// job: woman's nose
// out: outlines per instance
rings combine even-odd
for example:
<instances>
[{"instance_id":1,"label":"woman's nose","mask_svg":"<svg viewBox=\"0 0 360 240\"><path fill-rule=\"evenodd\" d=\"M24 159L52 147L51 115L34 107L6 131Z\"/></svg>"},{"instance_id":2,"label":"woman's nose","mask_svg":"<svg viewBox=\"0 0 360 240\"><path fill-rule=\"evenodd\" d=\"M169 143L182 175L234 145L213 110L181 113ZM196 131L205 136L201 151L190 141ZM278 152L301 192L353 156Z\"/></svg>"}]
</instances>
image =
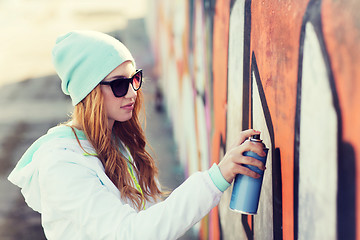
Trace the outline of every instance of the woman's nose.
<instances>
[{"instance_id":1,"label":"woman's nose","mask_svg":"<svg viewBox=\"0 0 360 240\"><path fill-rule=\"evenodd\" d=\"M135 90L133 88L131 83L129 83L129 87L126 95L124 96L127 98L132 98L136 96L137 94Z\"/></svg>"}]
</instances>

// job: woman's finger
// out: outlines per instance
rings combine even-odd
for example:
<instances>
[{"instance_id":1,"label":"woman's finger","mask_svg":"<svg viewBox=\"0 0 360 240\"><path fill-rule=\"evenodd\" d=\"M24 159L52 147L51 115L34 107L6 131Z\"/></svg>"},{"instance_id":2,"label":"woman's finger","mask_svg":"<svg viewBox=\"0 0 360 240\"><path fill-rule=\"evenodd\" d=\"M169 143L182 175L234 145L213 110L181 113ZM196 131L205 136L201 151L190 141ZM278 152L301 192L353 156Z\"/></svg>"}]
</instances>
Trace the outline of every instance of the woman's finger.
<instances>
[{"instance_id":1,"label":"woman's finger","mask_svg":"<svg viewBox=\"0 0 360 240\"><path fill-rule=\"evenodd\" d=\"M245 130L240 133L238 138L233 145L233 146L237 146L240 145L245 142L248 138L252 136L253 135L262 133L259 131L257 131L253 129L247 129L249 130Z\"/></svg>"},{"instance_id":2,"label":"woman's finger","mask_svg":"<svg viewBox=\"0 0 360 240\"><path fill-rule=\"evenodd\" d=\"M264 148L263 144L255 142L247 141L241 145L233 149L240 153L242 156L244 152L249 151L253 152L262 157L265 157L266 155L265 151L264 153Z\"/></svg>"},{"instance_id":3,"label":"woman's finger","mask_svg":"<svg viewBox=\"0 0 360 240\"><path fill-rule=\"evenodd\" d=\"M242 164L251 165L256 167L263 171L266 169L266 168L263 162L252 157L247 156L243 156L238 159L234 161L234 162L238 164Z\"/></svg>"},{"instance_id":4,"label":"woman's finger","mask_svg":"<svg viewBox=\"0 0 360 240\"><path fill-rule=\"evenodd\" d=\"M240 174L248 176L254 178L259 178L261 175L244 166L240 165L236 165L234 168L234 170L236 174Z\"/></svg>"},{"instance_id":5,"label":"woman's finger","mask_svg":"<svg viewBox=\"0 0 360 240\"><path fill-rule=\"evenodd\" d=\"M250 151L262 157L263 157L267 156L263 149L263 145L259 143L247 141L243 144L231 150L229 153L232 156L234 163L239 164L245 164L255 166L259 168L261 170L265 170L265 167L263 163L259 160L250 156L245 156L243 152Z\"/></svg>"},{"instance_id":6,"label":"woman's finger","mask_svg":"<svg viewBox=\"0 0 360 240\"><path fill-rule=\"evenodd\" d=\"M263 145L260 143L253 142L249 141L246 141L245 143L239 146L235 147L227 152L226 155L227 156L233 159L234 162L238 164L245 164L250 163L250 165L254 165L251 163L252 159L256 160L255 158L249 157L244 156L244 152L250 151L262 157L266 157L266 153L264 152ZM242 161L247 161L245 162Z\"/></svg>"}]
</instances>

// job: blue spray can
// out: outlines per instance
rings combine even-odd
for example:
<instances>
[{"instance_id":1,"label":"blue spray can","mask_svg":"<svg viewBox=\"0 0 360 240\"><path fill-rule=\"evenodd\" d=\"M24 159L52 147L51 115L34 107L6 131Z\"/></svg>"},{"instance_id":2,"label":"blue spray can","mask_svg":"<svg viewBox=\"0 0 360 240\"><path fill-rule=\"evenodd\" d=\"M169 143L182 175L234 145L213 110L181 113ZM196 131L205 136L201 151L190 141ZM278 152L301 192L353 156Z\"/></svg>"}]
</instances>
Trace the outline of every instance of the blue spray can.
<instances>
[{"instance_id":1,"label":"blue spray can","mask_svg":"<svg viewBox=\"0 0 360 240\"><path fill-rule=\"evenodd\" d=\"M256 179L245 175L238 174L235 178L230 204L230 209L245 214L253 215L258 213L257 212L264 172L258 168L254 166L243 164L247 167L253 171L261 175L261 177ZM262 157L253 152L249 151L243 153L244 156L250 156L259 160L266 164L268 149L265 145L260 138L260 134L251 136L250 141L258 142L263 144L266 155L265 157Z\"/></svg>"}]
</instances>

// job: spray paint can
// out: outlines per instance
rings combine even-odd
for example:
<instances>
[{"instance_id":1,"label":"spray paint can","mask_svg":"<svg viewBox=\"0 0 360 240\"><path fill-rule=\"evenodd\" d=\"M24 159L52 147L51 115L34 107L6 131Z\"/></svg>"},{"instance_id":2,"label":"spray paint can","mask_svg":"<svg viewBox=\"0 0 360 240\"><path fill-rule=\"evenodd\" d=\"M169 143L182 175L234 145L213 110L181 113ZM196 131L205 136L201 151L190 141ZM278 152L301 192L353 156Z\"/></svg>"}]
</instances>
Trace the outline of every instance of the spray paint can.
<instances>
[{"instance_id":1,"label":"spray paint can","mask_svg":"<svg viewBox=\"0 0 360 240\"><path fill-rule=\"evenodd\" d=\"M256 167L251 165L244 165L244 166L259 174L260 174L260 178L254 178L244 175L240 174L236 175L234 183L233 190L230 203L230 209L245 214L253 215L257 213L261 189L263 178L264 171L263 171ZM257 142L263 144L266 155L265 157L262 157L257 154L253 152L249 151L243 153L244 156L249 156L257 159L261 161L266 164L268 149L265 145L260 138L260 134L250 136L250 141Z\"/></svg>"}]
</instances>

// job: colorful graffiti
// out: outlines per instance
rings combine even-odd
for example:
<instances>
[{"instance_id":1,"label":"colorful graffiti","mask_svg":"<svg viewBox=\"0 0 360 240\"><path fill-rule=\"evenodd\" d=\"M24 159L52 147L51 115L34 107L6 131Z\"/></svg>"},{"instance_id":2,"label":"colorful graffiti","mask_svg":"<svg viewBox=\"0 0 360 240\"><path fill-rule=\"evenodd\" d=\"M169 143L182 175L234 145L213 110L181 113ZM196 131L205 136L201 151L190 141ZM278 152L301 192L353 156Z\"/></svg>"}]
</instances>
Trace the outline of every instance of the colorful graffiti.
<instances>
[{"instance_id":1,"label":"colorful graffiti","mask_svg":"<svg viewBox=\"0 0 360 240\"><path fill-rule=\"evenodd\" d=\"M242 129L253 128L261 130L264 143L270 148L258 214L254 216L242 215L229 210L231 188L226 191L218 208L214 209L201 223L199 234L202 239L320 239L360 239L360 207L359 170L360 144L356 137L360 132L360 69L360 18L357 13L360 9L360 2L356 0L345 1L321 0L295 1L207 0L174 1L156 0L157 11L151 16L156 34L152 34L159 72L159 85L162 90L167 111L173 123L176 141L179 147L180 157L189 175L195 171L208 169L213 162L219 162L227 147Z\"/></svg>"}]
</instances>

